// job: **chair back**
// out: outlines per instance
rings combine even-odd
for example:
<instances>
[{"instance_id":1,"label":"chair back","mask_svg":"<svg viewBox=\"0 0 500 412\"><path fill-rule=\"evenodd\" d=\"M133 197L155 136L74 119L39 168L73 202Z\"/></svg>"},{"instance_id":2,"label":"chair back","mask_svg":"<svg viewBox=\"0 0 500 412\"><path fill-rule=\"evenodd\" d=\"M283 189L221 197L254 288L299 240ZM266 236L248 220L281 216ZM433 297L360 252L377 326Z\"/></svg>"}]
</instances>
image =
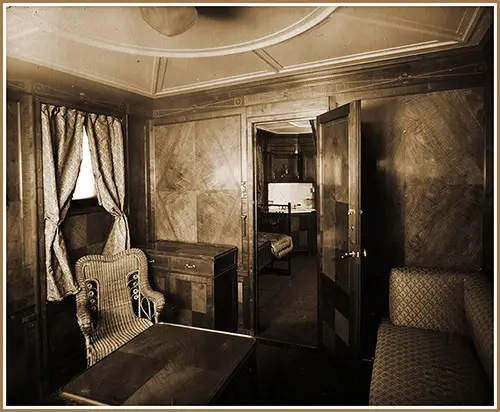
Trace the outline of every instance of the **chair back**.
<instances>
[{"instance_id":1,"label":"chair back","mask_svg":"<svg viewBox=\"0 0 500 412\"><path fill-rule=\"evenodd\" d=\"M77 295L77 303L85 303L76 306L89 310L92 318L93 328L111 328L115 329L129 324L142 315L139 306L141 287L149 287L147 275L147 260L145 254L140 249L130 249L111 255L88 255L78 260L75 267L76 279L81 290Z\"/></svg>"}]
</instances>

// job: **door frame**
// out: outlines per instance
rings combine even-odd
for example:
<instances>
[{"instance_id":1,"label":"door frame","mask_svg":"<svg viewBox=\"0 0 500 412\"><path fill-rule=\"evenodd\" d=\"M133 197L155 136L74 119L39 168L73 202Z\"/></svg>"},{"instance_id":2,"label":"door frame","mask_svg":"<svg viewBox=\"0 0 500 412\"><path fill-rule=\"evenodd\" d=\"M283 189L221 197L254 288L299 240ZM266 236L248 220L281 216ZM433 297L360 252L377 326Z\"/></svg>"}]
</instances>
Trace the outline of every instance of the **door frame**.
<instances>
[{"instance_id":1,"label":"door frame","mask_svg":"<svg viewBox=\"0 0 500 412\"><path fill-rule=\"evenodd\" d=\"M247 231L248 235L249 269L248 267L249 277L250 317L250 332L252 336L258 337L258 316L259 308L258 277L256 273L257 246L256 241L256 217L257 199L255 166L256 156L256 138L257 124L275 123L285 121L316 120L317 116L329 110L329 105L326 101L324 106L318 109L297 111L255 116L249 116L246 118L247 126L247 177L249 198L251 196L248 209L249 214L248 219L248 225L250 229Z\"/></svg>"}]
</instances>

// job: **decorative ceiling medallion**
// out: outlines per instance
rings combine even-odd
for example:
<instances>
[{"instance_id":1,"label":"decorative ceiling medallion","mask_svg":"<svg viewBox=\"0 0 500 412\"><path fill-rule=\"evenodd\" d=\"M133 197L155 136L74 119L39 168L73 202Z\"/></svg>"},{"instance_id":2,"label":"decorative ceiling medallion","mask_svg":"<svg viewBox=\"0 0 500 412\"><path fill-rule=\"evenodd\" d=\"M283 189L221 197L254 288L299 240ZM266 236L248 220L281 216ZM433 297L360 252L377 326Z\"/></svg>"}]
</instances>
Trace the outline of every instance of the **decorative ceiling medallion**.
<instances>
[{"instance_id":1,"label":"decorative ceiling medallion","mask_svg":"<svg viewBox=\"0 0 500 412\"><path fill-rule=\"evenodd\" d=\"M218 7L221 11L218 16L214 13L199 14L196 24L184 32L173 37L166 37L143 20L144 7L70 7L20 7L9 8L7 14L17 19L16 24L24 24L29 27L35 26L64 38L103 49L148 56L172 58L186 58L220 56L246 52L271 46L297 36L309 30L329 17L337 7L285 7L281 6L251 7ZM238 9L233 13L222 13L223 9Z\"/></svg>"}]
</instances>

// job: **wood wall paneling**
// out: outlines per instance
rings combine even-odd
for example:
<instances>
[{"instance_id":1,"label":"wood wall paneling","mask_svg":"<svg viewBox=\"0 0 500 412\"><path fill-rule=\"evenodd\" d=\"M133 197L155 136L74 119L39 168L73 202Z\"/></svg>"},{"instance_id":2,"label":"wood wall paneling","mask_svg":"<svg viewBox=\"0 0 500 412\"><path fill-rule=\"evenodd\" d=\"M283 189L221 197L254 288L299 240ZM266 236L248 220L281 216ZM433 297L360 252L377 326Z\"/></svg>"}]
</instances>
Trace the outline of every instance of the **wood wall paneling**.
<instances>
[{"instance_id":1,"label":"wood wall paneling","mask_svg":"<svg viewBox=\"0 0 500 412\"><path fill-rule=\"evenodd\" d=\"M202 242L234 245L241 249L241 174L240 170L241 160L241 136L239 115L177 124L159 125L153 127L155 150L154 160L156 197L155 212L155 231L158 240L176 240L190 242Z\"/></svg>"},{"instance_id":2,"label":"wood wall paneling","mask_svg":"<svg viewBox=\"0 0 500 412\"><path fill-rule=\"evenodd\" d=\"M127 159L128 167L126 172L128 189L127 196L129 207L128 218L131 240L131 245L135 245L147 243L148 239L148 202L147 169L148 164L147 149L147 118L136 116L128 116L128 136Z\"/></svg>"},{"instance_id":3,"label":"wood wall paneling","mask_svg":"<svg viewBox=\"0 0 500 412\"><path fill-rule=\"evenodd\" d=\"M368 204L364 201L366 214L363 219L379 222L378 226L372 223L377 239L371 241L371 245L379 244L373 252L378 255L378 265L384 267L403 265L434 266L467 270L482 270L482 238L484 191L483 183L484 169L484 129L482 116L483 92L478 88L454 90L377 100L363 101L364 146L369 162L375 165L382 178L372 179L364 192L375 191L378 195L366 195L377 203ZM367 148L380 147L369 152Z\"/></svg>"},{"instance_id":4,"label":"wood wall paneling","mask_svg":"<svg viewBox=\"0 0 500 412\"><path fill-rule=\"evenodd\" d=\"M33 126L33 100L28 96L10 93L6 106L6 166L6 214L5 218L7 234L6 257L6 275L7 361L7 397L6 401L8 405L28 405L38 401L42 393L42 369L40 325L43 317L40 311L38 271L37 204L34 139Z\"/></svg>"}]
</instances>

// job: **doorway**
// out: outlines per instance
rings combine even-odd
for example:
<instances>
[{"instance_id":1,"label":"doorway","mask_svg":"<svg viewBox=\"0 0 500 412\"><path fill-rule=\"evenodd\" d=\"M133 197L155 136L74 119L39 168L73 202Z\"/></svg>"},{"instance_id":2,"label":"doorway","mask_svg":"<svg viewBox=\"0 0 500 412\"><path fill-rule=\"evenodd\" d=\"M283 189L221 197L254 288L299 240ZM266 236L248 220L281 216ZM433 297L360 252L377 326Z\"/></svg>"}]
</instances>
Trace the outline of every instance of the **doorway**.
<instances>
[{"instance_id":1,"label":"doorway","mask_svg":"<svg viewBox=\"0 0 500 412\"><path fill-rule=\"evenodd\" d=\"M253 131L255 206L254 212L255 220L254 242L255 248L255 333L259 338L301 346L317 347L317 243L316 174L317 167L314 117L254 123Z\"/></svg>"}]
</instances>

